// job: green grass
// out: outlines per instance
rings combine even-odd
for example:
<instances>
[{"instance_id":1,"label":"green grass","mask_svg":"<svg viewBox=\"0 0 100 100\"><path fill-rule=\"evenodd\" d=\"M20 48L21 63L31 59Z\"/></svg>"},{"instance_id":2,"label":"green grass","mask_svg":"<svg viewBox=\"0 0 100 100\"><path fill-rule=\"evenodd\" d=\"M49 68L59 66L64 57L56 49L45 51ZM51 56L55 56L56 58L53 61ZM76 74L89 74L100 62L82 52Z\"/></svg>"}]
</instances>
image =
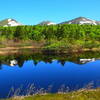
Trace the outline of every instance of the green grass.
<instances>
[{"instance_id":1,"label":"green grass","mask_svg":"<svg viewBox=\"0 0 100 100\"><path fill-rule=\"evenodd\" d=\"M89 90L81 90L68 93L63 94L65 93L53 94L38 95L33 96L21 97L17 97L9 99L5 99L8 100L100 100L100 89L96 89L92 90L93 89Z\"/></svg>"}]
</instances>

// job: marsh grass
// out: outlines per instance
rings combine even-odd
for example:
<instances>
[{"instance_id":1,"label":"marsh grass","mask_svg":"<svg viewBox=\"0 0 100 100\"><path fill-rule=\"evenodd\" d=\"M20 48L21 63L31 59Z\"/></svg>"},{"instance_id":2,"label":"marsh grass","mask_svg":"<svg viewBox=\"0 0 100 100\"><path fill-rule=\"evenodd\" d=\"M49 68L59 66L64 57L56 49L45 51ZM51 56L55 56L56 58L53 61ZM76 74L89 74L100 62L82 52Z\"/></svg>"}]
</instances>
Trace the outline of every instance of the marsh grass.
<instances>
[{"instance_id":1,"label":"marsh grass","mask_svg":"<svg viewBox=\"0 0 100 100\"><path fill-rule=\"evenodd\" d=\"M18 97L18 96L11 98L5 100L100 100L100 89L88 89L90 90L86 89L80 89L82 90L74 91L75 92L61 93L51 94L49 93L44 95L40 94L38 94L31 96L22 96Z\"/></svg>"},{"instance_id":2,"label":"marsh grass","mask_svg":"<svg viewBox=\"0 0 100 100\"><path fill-rule=\"evenodd\" d=\"M46 94L50 92L52 86L51 85L47 87L49 88L47 90L43 88L37 89L39 88L36 88L34 84L28 84L27 87L25 87L22 85L18 88L17 89L13 87L12 86L7 96L7 98L14 97L23 96L21 97L26 96L34 95L41 94Z\"/></svg>"},{"instance_id":3,"label":"marsh grass","mask_svg":"<svg viewBox=\"0 0 100 100\"><path fill-rule=\"evenodd\" d=\"M1 100L100 100L100 88L96 89L94 89L94 82L90 82L90 83L86 85L82 88L78 90L77 89L73 91L71 91L69 87L65 86L64 84L59 88L57 93L51 93L51 92L53 88L53 86L52 85L48 86L48 89L44 89L44 88L37 89L34 84L27 84L29 85L25 88L22 84L20 87L21 88L14 89L16 88L12 87L8 94L7 99L0 99Z\"/></svg>"}]
</instances>

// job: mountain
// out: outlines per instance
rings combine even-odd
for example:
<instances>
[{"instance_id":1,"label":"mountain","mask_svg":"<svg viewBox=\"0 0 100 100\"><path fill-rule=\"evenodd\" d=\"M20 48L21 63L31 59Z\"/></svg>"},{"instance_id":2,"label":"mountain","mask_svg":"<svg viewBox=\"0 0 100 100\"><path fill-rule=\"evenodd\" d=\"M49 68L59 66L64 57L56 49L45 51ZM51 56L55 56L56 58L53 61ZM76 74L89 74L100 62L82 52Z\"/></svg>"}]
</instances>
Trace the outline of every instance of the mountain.
<instances>
[{"instance_id":1,"label":"mountain","mask_svg":"<svg viewBox=\"0 0 100 100\"><path fill-rule=\"evenodd\" d=\"M85 24L96 25L100 25L100 21L97 21L93 20L83 17L77 17L79 18L72 19L72 20L60 23L61 24L81 24L79 25Z\"/></svg>"},{"instance_id":2,"label":"mountain","mask_svg":"<svg viewBox=\"0 0 100 100\"><path fill-rule=\"evenodd\" d=\"M56 25L56 23L49 21L44 21L38 24L39 25Z\"/></svg>"},{"instance_id":3,"label":"mountain","mask_svg":"<svg viewBox=\"0 0 100 100\"><path fill-rule=\"evenodd\" d=\"M11 18L0 21L0 26L6 26L4 27L11 26L18 26L22 25L22 24L13 19L9 19Z\"/></svg>"},{"instance_id":4,"label":"mountain","mask_svg":"<svg viewBox=\"0 0 100 100\"><path fill-rule=\"evenodd\" d=\"M100 25L100 21L93 20L83 17L79 17L68 21L66 21L58 24L78 24L82 25L85 24L96 25ZM21 26L22 24L17 21L13 19L7 18L9 19L7 19L0 21L0 26L5 26L3 27L12 26ZM56 25L56 23L49 21L44 21L38 24L39 25Z\"/></svg>"}]
</instances>

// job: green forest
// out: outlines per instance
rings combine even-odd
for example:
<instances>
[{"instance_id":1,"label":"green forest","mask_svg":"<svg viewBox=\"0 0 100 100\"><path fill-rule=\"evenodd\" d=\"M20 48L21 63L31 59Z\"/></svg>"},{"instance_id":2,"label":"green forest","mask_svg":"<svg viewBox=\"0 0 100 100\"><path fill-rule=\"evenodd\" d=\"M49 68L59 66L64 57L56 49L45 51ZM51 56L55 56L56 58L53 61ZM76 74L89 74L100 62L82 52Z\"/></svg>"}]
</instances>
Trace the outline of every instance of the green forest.
<instances>
[{"instance_id":1,"label":"green forest","mask_svg":"<svg viewBox=\"0 0 100 100\"><path fill-rule=\"evenodd\" d=\"M86 25L70 24L62 24L58 25L52 25L48 26L46 25L40 26L42 25L30 26L24 26L8 27L0 27L0 44L2 44L2 42L12 40L15 42L22 41L28 41L39 42L43 43L43 47L46 48L50 49L67 48L77 48L75 49L82 48L100 48L100 25Z\"/></svg>"}]
</instances>

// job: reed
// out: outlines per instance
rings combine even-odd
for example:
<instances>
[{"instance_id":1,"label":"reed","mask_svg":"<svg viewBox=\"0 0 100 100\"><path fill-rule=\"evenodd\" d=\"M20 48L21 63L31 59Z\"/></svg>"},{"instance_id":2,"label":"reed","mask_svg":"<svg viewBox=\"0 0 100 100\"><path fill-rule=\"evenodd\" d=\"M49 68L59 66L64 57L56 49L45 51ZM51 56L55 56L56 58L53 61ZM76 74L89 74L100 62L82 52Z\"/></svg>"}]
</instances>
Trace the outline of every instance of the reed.
<instances>
[{"instance_id":1,"label":"reed","mask_svg":"<svg viewBox=\"0 0 100 100\"><path fill-rule=\"evenodd\" d=\"M57 93L51 93L51 92L53 88L53 86L52 85L48 86L48 89L44 89L44 88L37 89L34 84L30 84L25 88L21 85L20 88L14 89L16 88L12 87L8 94L7 99L0 99L1 100L99 100L100 96L100 88L94 89L94 84L95 83L91 82L90 83L86 85L82 88L78 90L71 91L70 88L64 85L63 85L59 88ZM24 90L22 89L24 88Z\"/></svg>"}]
</instances>

